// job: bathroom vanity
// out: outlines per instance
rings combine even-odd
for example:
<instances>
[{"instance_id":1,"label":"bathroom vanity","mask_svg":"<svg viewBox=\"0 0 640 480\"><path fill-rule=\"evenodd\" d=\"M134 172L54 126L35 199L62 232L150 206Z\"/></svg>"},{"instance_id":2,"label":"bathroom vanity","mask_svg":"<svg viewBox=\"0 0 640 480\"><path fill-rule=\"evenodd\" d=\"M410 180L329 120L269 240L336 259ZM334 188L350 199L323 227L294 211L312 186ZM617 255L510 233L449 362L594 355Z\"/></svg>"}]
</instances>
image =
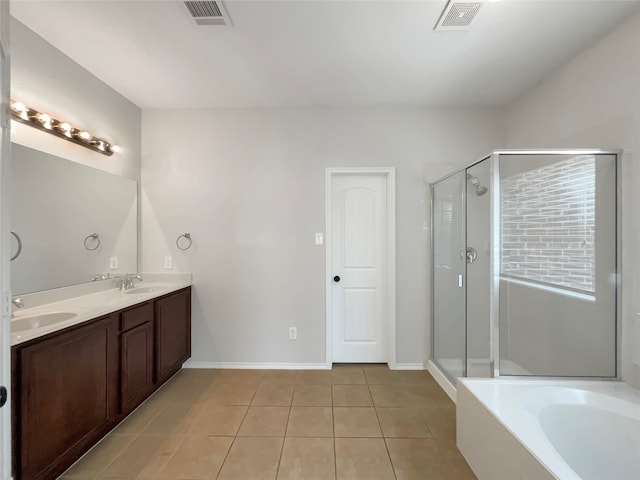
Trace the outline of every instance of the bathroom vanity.
<instances>
[{"instance_id":1,"label":"bathroom vanity","mask_svg":"<svg viewBox=\"0 0 640 480\"><path fill-rule=\"evenodd\" d=\"M130 296L113 290L93 295L105 305L129 304L125 307L104 313L96 316L43 335L21 340L12 347L13 413L13 460L14 478L24 480L55 479L180 369L191 354L191 286L163 289L159 287L138 288L140 295ZM85 316L93 310L86 309Z\"/></svg>"}]
</instances>

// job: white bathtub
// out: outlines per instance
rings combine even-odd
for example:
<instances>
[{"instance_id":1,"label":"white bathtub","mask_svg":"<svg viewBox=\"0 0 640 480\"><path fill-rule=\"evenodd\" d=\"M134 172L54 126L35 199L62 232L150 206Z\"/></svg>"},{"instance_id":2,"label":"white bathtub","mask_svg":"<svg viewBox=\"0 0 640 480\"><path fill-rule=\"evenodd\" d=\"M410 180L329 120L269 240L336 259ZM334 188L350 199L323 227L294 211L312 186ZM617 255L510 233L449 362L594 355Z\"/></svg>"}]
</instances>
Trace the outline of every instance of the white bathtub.
<instances>
[{"instance_id":1,"label":"white bathtub","mask_svg":"<svg viewBox=\"0 0 640 480\"><path fill-rule=\"evenodd\" d=\"M640 392L621 382L461 379L457 385L458 446L480 480L552 479L569 480L640 480Z\"/></svg>"}]
</instances>

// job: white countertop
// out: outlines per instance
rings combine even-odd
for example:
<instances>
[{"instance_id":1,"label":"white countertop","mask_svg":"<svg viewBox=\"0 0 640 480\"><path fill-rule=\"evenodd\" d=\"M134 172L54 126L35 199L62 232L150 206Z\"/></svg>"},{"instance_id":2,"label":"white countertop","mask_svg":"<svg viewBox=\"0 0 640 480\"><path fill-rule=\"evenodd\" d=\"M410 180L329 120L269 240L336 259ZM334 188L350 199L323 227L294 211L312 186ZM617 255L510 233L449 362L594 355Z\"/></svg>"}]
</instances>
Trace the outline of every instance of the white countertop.
<instances>
[{"instance_id":1,"label":"white countertop","mask_svg":"<svg viewBox=\"0 0 640 480\"><path fill-rule=\"evenodd\" d=\"M133 294L119 291L116 287L108 288L114 282L105 281L105 289L101 291L69 298L68 292L60 296L61 300L30 306L33 302L26 301L23 309L15 310L11 323L22 319L61 312L76 314L73 318L50 325L11 333L11 345L13 346L65 328L85 322L167 294L191 286L191 275L164 276L144 275L145 281L135 283L135 289L150 287L156 287L155 291ZM28 294L20 298L29 298ZM32 297L39 294L31 294Z\"/></svg>"}]
</instances>

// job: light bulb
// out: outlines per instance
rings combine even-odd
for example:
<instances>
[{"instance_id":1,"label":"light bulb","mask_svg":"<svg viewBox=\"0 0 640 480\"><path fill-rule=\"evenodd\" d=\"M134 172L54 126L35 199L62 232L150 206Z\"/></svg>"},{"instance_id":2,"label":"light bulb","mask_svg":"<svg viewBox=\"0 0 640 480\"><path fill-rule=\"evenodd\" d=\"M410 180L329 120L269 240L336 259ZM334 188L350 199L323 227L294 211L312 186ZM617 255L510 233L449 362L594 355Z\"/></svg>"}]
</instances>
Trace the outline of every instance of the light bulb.
<instances>
[{"instance_id":1,"label":"light bulb","mask_svg":"<svg viewBox=\"0 0 640 480\"><path fill-rule=\"evenodd\" d=\"M71 133L73 129L73 128L69 123L65 122L59 125L60 130L62 130L66 137L71 137Z\"/></svg>"},{"instance_id":2,"label":"light bulb","mask_svg":"<svg viewBox=\"0 0 640 480\"><path fill-rule=\"evenodd\" d=\"M52 128L51 121L52 120L50 116L46 113L38 113L37 116L38 121L42 124L43 127L47 129L51 129Z\"/></svg>"},{"instance_id":3,"label":"light bulb","mask_svg":"<svg viewBox=\"0 0 640 480\"><path fill-rule=\"evenodd\" d=\"M19 114L20 118L24 120L28 120L28 111L29 109L21 102L13 102L11 106L12 109L18 114Z\"/></svg>"},{"instance_id":4,"label":"light bulb","mask_svg":"<svg viewBox=\"0 0 640 480\"><path fill-rule=\"evenodd\" d=\"M21 102L13 102L11 106L12 109L17 112L22 112L27 110L27 107Z\"/></svg>"},{"instance_id":5,"label":"light bulb","mask_svg":"<svg viewBox=\"0 0 640 480\"><path fill-rule=\"evenodd\" d=\"M89 140L91 137L91 135L86 131L81 131L78 135L81 139L85 140Z\"/></svg>"},{"instance_id":6,"label":"light bulb","mask_svg":"<svg viewBox=\"0 0 640 480\"><path fill-rule=\"evenodd\" d=\"M117 145L112 145L111 147L111 151L115 153L121 153L122 151L121 147L120 147Z\"/></svg>"}]
</instances>

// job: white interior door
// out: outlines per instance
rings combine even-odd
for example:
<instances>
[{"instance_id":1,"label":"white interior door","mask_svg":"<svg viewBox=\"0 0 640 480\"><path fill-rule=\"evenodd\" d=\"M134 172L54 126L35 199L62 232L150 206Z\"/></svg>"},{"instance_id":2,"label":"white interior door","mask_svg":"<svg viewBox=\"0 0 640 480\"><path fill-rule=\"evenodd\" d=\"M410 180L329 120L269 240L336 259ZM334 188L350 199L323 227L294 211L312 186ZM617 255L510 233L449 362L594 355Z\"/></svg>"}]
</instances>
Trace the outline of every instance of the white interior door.
<instances>
[{"instance_id":1,"label":"white interior door","mask_svg":"<svg viewBox=\"0 0 640 480\"><path fill-rule=\"evenodd\" d=\"M388 335L386 266L387 238L387 176L368 174L352 175L335 175L331 182L331 277L333 348L333 362L340 363L376 362L384 363L388 362Z\"/></svg>"}]
</instances>

